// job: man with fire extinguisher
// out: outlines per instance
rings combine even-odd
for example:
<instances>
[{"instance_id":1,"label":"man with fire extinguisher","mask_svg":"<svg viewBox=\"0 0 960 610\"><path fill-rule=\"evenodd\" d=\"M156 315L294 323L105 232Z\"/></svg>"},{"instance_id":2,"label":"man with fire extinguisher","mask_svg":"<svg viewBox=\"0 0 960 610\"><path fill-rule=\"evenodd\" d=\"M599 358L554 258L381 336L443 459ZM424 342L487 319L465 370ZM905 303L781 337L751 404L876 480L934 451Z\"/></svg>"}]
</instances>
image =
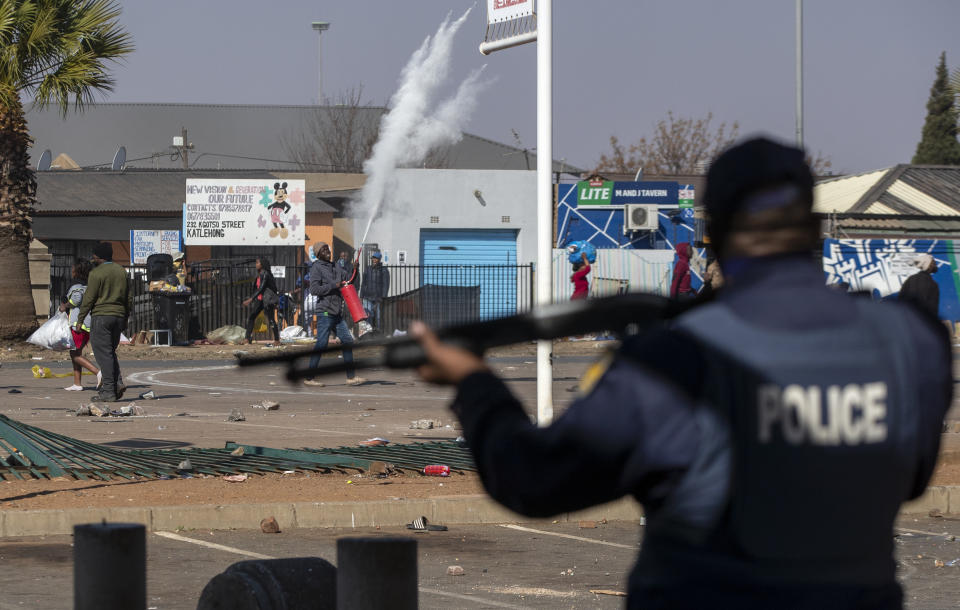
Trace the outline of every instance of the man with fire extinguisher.
<instances>
[{"instance_id":1,"label":"man with fire extinguisher","mask_svg":"<svg viewBox=\"0 0 960 610\"><path fill-rule=\"evenodd\" d=\"M326 242L317 242L313 247L318 259L311 265L309 292L317 298L317 339L315 345L315 350L321 350L327 347L330 332L334 331L344 347L342 354L345 364L350 365L354 359L350 346L355 342L344 316L344 305L341 289L349 284L350 278L348 271L332 262L332 251ZM350 367L346 373L348 385L359 385L365 383L366 379L356 376L355 371ZM324 383L314 379L305 379L304 385L323 388ZM310 367L316 367L320 360L320 355L315 353L310 362Z\"/></svg>"}]
</instances>

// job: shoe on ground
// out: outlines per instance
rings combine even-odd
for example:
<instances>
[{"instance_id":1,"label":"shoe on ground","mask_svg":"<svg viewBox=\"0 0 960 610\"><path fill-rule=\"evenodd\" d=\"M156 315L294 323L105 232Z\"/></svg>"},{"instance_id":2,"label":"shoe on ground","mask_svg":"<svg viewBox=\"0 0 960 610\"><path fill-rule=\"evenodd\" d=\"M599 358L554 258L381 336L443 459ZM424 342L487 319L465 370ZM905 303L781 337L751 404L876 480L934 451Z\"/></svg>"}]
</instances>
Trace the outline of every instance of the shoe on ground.
<instances>
[{"instance_id":1,"label":"shoe on ground","mask_svg":"<svg viewBox=\"0 0 960 610\"><path fill-rule=\"evenodd\" d=\"M67 391L82 391L83 387L79 385L74 384L65 388L63 388Z\"/></svg>"},{"instance_id":2,"label":"shoe on ground","mask_svg":"<svg viewBox=\"0 0 960 610\"><path fill-rule=\"evenodd\" d=\"M101 389L103 383L102 372L103 371L98 371L97 376L97 383L96 388L97 390Z\"/></svg>"},{"instance_id":3,"label":"shoe on ground","mask_svg":"<svg viewBox=\"0 0 960 610\"><path fill-rule=\"evenodd\" d=\"M325 383L317 380L311 379L305 379L303 383L305 386L318 387L325 387Z\"/></svg>"},{"instance_id":4,"label":"shoe on ground","mask_svg":"<svg viewBox=\"0 0 960 610\"><path fill-rule=\"evenodd\" d=\"M360 377L354 377L347 380L345 385L352 386L357 386L362 384L367 383L367 379Z\"/></svg>"},{"instance_id":5,"label":"shoe on ground","mask_svg":"<svg viewBox=\"0 0 960 610\"><path fill-rule=\"evenodd\" d=\"M125 385L121 384L119 384L116 389L116 400L121 400L126 390L127 389Z\"/></svg>"},{"instance_id":6,"label":"shoe on ground","mask_svg":"<svg viewBox=\"0 0 960 610\"><path fill-rule=\"evenodd\" d=\"M95 400L98 402L108 403L117 402L118 398L114 396L110 396L102 394L99 394Z\"/></svg>"}]
</instances>

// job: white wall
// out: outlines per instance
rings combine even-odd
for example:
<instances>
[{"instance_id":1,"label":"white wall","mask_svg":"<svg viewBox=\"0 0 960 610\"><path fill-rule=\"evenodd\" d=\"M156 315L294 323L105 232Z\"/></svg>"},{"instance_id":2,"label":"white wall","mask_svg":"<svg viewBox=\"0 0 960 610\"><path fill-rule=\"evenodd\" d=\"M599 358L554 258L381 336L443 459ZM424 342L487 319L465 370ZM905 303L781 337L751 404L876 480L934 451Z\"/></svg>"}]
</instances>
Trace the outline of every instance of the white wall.
<instances>
[{"instance_id":1,"label":"white wall","mask_svg":"<svg viewBox=\"0 0 960 610\"><path fill-rule=\"evenodd\" d=\"M397 264L397 251L406 250L406 264L420 264L419 242L421 229L513 229L517 231L517 260L521 265L536 261L536 171L495 170L401 169L397 171L395 189L389 190L382 215L374 220L366 243L377 243L387 258L386 264ZM355 218L354 236L360 240L368 218ZM478 189L481 191L484 206L473 193ZM438 222L430 223L433 216L437 217ZM502 222L505 216L509 217L509 222Z\"/></svg>"}]
</instances>

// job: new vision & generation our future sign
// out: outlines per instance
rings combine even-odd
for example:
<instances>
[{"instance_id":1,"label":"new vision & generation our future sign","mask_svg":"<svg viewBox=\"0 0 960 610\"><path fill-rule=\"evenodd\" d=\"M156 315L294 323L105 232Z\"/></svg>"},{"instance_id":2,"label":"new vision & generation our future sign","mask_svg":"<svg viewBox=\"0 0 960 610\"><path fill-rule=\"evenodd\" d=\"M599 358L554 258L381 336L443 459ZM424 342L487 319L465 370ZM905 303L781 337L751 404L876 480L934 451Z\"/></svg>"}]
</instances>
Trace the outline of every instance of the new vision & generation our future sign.
<instances>
[{"instance_id":1,"label":"new vision & generation our future sign","mask_svg":"<svg viewBox=\"0 0 960 610\"><path fill-rule=\"evenodd\" d=\"M185 245L237 245L302 246L305 241L305 180L254 179L187 179L183 216L183 239Z\"/></svg>"}]
</instances>

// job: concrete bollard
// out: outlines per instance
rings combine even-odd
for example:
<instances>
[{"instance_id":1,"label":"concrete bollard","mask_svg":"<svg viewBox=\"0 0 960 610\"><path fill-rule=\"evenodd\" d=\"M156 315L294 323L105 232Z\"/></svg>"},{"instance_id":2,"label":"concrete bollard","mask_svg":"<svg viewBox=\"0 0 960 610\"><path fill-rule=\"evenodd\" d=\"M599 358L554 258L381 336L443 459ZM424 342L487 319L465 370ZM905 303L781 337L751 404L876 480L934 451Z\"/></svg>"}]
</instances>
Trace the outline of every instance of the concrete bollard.
<instances>
[{"instance_id":1,"label":"concrete bollard","mask_svg":"<svg viewBox=\"0 0 960 610\"><path fill-rule=\"evenodd\" d=\"M212 578L204 588L198 601L197 610L334 610L336 606L336 568L325 560L317 557L245 561L232 564L222 573Z\"/></svg>"},{"instance_id":2,"label":"concrete bollard","mask_svg":"<svg viewBox=\"0 0 960 610\"><path fill-rule=\"evenodd\" d=\"M100 524L83 524L74 526L74 610L103 610L107 609L146 610L146 557L145 526L141 524L104 522Z\"/></svg>"},{"instance_id":3,"label":"concrete bollard","mask_svg":"<svg viewBox=\"0 0 960 610\"><path fill-rule=\"evenodd\" d=\"M418 606L417 542L413 539L380 537L372 538L354 537L337 540L337 610L378 610L384 608L395 610L416 610Z\"/></svg>"}]
</instances>

